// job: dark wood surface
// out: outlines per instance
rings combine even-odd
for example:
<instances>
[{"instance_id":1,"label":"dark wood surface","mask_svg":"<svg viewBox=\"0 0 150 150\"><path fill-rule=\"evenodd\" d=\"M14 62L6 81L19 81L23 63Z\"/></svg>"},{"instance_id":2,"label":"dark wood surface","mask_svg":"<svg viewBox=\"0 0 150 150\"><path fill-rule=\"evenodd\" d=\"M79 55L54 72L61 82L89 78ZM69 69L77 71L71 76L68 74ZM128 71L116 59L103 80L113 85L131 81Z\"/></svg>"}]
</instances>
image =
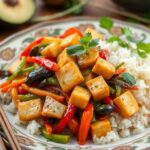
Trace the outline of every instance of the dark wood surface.
<instances>
[{"instance_id":1,"label":"dark wood surface","mask_svg":"<svg viewBox=\"0 0 150 150\"><path fill-rule=\"evenodd\" d=\"M111 6L113 5L111 1L109 0L89 0L89 2L86 6L83 11L80 15L81 16L109 16L119 19L124 19L124 18L118 15L111 12L109 12L104 9L97 8L94 6L92 6L92 3L96 3L102 5L104 5L104 7L110 7L109 5L111 4ZM40 15L46 15L51 13L58 12L60 10L61 12L61 8L48 7L44 4L42 0L36 0L37 4L37 10L35 15L37 16ZM11 35L22 30L31 26L35 24L32 23L26 23L26 24L18 26L17 28L5 31L4 32L1 28L0 31L0 41L1 41ZM75 15L67 15L69 16L65 16L62 18L60 19L71 17Z\"/></svg>"}]
</instances>

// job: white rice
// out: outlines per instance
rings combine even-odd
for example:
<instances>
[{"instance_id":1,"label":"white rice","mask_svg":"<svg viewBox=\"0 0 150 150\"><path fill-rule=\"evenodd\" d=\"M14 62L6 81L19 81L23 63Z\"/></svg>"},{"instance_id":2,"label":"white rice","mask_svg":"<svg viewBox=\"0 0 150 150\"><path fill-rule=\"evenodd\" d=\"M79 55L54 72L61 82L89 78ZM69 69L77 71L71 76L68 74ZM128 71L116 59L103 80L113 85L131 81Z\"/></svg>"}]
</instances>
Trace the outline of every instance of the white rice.
<instances>
[{"instance_id":1,"label":"white rice","mask_svg":"<svg viewBox=\"0 0 150 150\"><path fill-rule=\"evenodd\" d=\"M149 56L145 59L141 59L138 55L134 53L130 50L129 49L120 47L117 42L110 43L106 43L106 41L100 41L99 46L103 49L108 49L110 53L109 61L113 64L115 65L119 64L123 62L125 63L124 66L127 70L129 72L134 75L135 79L136 78L139 89L133 93L135 96L140 106L140 111L133 115L132 117L128 118L123 118L117 113L112 113L110 116L110 120L112 128L112 131L106 134L108 135L99 138L95 136L94 135L93 139L95 143L104 144L106 144L117 140L121 138L130 136L132 134L136 134L142 132L145 128L149 126L150 118L146 116L150 115L150 56ZM136 46L133 42L132 47L136 48Z\"/></svg>"},{"instance_id":2,"label":"white rice","mask_svg":"<svg viewBox=\"0 0 150 150\"><path fill-rule=\"evenodd\" d=\"M39 130L41 126L40 125L40 124L33 120L32 121L31 120L27 126L27 132L32 135L38 135L40 132L40 130Z\"/></svg>"}]
</instances>

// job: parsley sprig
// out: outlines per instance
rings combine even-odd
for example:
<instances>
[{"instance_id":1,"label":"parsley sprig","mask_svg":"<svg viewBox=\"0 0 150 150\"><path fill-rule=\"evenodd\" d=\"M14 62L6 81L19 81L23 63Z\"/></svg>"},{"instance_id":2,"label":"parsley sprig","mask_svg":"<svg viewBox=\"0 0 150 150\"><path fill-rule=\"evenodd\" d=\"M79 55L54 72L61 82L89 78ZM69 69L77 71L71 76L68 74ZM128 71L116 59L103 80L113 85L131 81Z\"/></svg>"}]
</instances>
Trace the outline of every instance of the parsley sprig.
<instances>
[{"instance_id":1,"label":"parsley sprig","mask_svg":"<svg viewBox=\"0 0 150 150\"><path fill-rule=\"evenodd\" d=\"M92 39L91 33L85 33L85 34L79 41L80 44L75 45L71 46L70 45L67 49L67 53L71 56L77 56L83 54L87 52L91 49L97 46L99 41L99 39Z\"/></svg>"}]
</instances>

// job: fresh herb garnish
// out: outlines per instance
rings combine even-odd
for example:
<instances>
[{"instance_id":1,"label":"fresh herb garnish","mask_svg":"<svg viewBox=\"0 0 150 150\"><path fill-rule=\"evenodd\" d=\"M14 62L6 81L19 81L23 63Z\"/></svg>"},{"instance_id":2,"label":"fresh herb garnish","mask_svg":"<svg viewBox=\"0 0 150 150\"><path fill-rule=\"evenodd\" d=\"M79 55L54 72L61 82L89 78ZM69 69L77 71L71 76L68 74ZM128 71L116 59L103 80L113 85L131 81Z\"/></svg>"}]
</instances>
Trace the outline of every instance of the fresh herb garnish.
<instances>
[{"instance_id":1,"label":"fresh herb garnish","mask_svg":"<svg viewBox=\"0 0 150 150\"><path fill-rule=\"evenodd\" d=\"M131 30L129 28L125 27L124 27L120 30L122 30L122 32L126 37L129 41L132 40L133 37L131 36L133 35Z\"/></svg>"},{"instance_id":2,"label":"fresh herb garnish","mask_svg":"<svg viewBox=\"0 0 150 150\"><path fill-rule=\"evenodd\" d=\"M121 77L123 78L121 79L131 85L135 85L136 84L136 80L135 80L134 76L133 76L127 72L123 73Z\"/></svg>"},{"instance_id":3,"label":"fresh herb garnish","mask_svg":"<svg viewBox=\"0 0 150 150\"><path fill-rule=\"evenodd\" d=\"M142 58L146 58L147 56L150 52L150 43L139 42L138 44L137 42L137 51L140 57L141 56Z\"/></svg>"},{"instance_id":4,"label":"fresh herb garnish","mask_svg":"<svg viewBox=\"0 0 150 150\"><path fill-rule=\"evenodd\" d=\"M118 69L126 63L122 62L115 67L117 69Z\"/></svg>"},{"instance_id":5,"label":"fresh herb garnish","mask_svg":"<svg viewBox=\"0 0 150 150\"><path fill-rule=\"evenodd\" d=\"M88 52L88 50L90 50L92 48L96 47L98 45L99 39L92 39L92 37L90 33L86 33L80 40L80 42L79 40L80 44L72 46L69 46L67 49L67 53L71 56L81 55L82 54Z\"/></svg>"},{"instance_id":6,"label":"fresh herb garnish","mask_svg":"<svg viewBox=\"0 0 150 150\"><path fill-rule=\"evenodd\" d=\"M106 29L106 30L110 31L113 26L113 20L112 22L111 18L103 16L103 17L100 18L100 25L101 27Z\"/></svg>"},{"instance_id":7,"label":"fresh herb garnish","mask_svg":"<svg viewBox=\"0 0 150 150\"><path fill-rule=\"evenodd\" d=\"M80 55L86 52L86 51L82 45L74 45L76 46L71 46L67 48L67 53L72 56L79 55Z\"/></svg>"},{"instance_id":8,"label":"fresh herb garnish","mask_svg":"<svg viewBox=\"0 0 150 150\"><path fill-rule=\"evenodd\" d=\"M113 36L107 39L108 44L109 43L116 42L118 42L118 44L122 47L129 47L129 44L122 40L117 36Z\"/></svg>"}]
</instances>

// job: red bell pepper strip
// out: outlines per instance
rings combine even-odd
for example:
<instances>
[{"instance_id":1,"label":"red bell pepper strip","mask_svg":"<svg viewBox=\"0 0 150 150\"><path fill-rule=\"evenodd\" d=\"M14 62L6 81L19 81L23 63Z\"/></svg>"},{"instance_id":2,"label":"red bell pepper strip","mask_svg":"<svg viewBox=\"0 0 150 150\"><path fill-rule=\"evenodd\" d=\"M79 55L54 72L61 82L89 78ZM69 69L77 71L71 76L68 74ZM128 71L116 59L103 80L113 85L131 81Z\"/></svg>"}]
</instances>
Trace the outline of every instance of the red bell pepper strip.
<instances>
[{"instance_id":1,"label":"red bell pepper strip","mask_svg":"<svg viewBox=\"0 0 150 150\"><path fill-rule=\"evenodd\" d=\"M109 51L106 49L104 49L99 52L99 57L100 57L105 60L107 60L109 55Z\"/></svg>"},{"instance_id":2,"label":"red bell pepper strip","mask_svg":"<svg viewBox=\"0 0 150 150\"><path fill-rule=\"evenodd\" d=\"M52 125L49 123L45 123L45 126L44 124L47 134L50 135L52 134Z\"/></svg>"},{"instance_id":3,"label":"red bell pepper strip","mask_svg":"<svg viewBox=\"0 0 150 150\"><path fill-rule=\"evenodd\" d=\"M46 58L40 57L27 57L26 60L26 62L31 63L37 63L37 64L46 68L51 71L57 71L58 69L58 65L54 62Z\"/></svg>"},{"instance_id":4,"label":"red bell pepper strip","mask_svg":"<svg viewBox=\"0 0 150 150\"><path fill-rule=\"evenodd\" d=\"M63 132L64 128L68 125L70 121L74 116L76 109L76 107L74 105L70 104L69 103L66 111L63 117L57 125L54 131L55 133L59 134Z\"/></svg>"},{"instance_id":5,"label":"red bell pepper strip","mask_svg":"<svg viewBox=\"0 0 150 150\"><path fill-rule=\"evenodd\" d=\"M25 57L29 56L29 54L32 48L37 45L41 43L44 39L44 37L41 37L36 40L32 42L21 52L20 57L21 59L24 55Z\"/></svg>"},{"instance_id":6,"label":"red bell pepper strip","mask_svg":"<svg viewBox=\"0 0 150 150\"><path fill-rule=\"evenodd\" d=\"M126 68L118 68L115 72L116 75L120 75L126 71Z\"/></svg>"},{"instance_id":7,"label":"red bell pepper strip","mask_svg":"<svg viewBox=\"0 0 150 150\"><path fill-rule=\"evenodd\" d=\"M68 127L72 132L75 136L76 134L77 136L79 128L79 124L76 118L72 118L69 123L68 126Z\"/></svg>"},{"instance_id":8,"label":"red bell pepper strip","mask_svg":"<svg viewBox=\"0 0 150 150\"><path fill-rule=\"evenodd\" d=\"M94 111L94 108L92 103L89 103L84 110L81 118L81 122L79 128L78 138L78 142L81 146L82 145L86 143L86 141L90 127L90 126L92 119Z\"/></svg>"},{"instance_id":9,"label":"red bell pepper strip","mask_svg":"<svg viewBox=\"0 0 150 150\"><path fill-rule=\"evenodd\" d=\"M64 34L59 37L64 38L72 34L76 33L81 37L83 37L83 33L82 35L81 31L74 27L72 27L68 29L64 32Z\"/></svg>"},{"instance_id":10,"label":"red bell pepper strip","mask_svg":"<svg viewBox=\"0 0 150 150\"><path fill-rule=\"evenodd\" d=\"M113 104L113 103L112 99L108 96L104 98L104 103L107 104Z\"/></svg>"}]
</instances>

